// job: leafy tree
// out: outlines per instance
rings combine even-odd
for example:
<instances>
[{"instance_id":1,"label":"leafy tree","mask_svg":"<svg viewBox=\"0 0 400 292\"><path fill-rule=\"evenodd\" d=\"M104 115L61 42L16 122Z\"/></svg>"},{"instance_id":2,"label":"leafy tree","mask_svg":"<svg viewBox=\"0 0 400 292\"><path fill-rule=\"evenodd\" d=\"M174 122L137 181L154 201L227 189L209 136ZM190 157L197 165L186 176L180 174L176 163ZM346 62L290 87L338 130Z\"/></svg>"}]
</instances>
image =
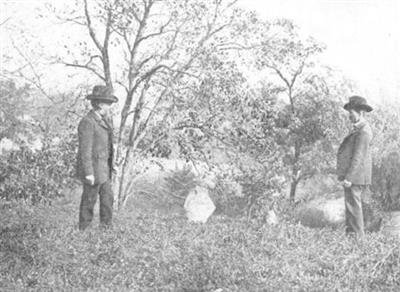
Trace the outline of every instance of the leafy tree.
<instances>
[{"instance_id":1,"label":"leafy tree","mask_svg":"<svg viewBox=\"0 0 400 292\"><path fill-rule=\"evenodd\" d=\"M278 122L278 126L282 131L279 146L285 148L284 162L288 169L288 174L291 184L289 197L294 200L298 183L303 179L306 179L318 173L331 169L334 160L332 156L334 143L339 135L339 130L343 123L343 114L338 111L341 107L339 103L346 83L338 84L333 84L328 72L315 64L315 57L323 51L323 47L311 38L303 39L300 35L297 28L289 20L279 20L268 27L273 36L262 47L255 49L256 59L256 64L259 69L269 69L275 75L270 75L268 86L272 88L280 98L286 96L287 105L282 109Z\"/></svg>"},{"instance_id":2,"label":"leafy tree","mask_svg":"<svg viewBox=\"0 0 400 292\"><path fill-rule=\"evenodd\" d=\"M243 187L248 216L253 215L265 200L270 199L272 194L280 189L282 181L279 180L282 154L275 140L275 121L278 107L276 98L267 95L262 91L249 88L248 80L244 76L235 60L234 54L228 53L224 50L212 50L203 56L200 77L189 82L183 81L177 88L178 93L175 97L173 110L167 122L169 127L175 131L169 137L169 144L178 146L182 157L194 162L203 161L208 165L210 170L220 174L221 180L226 176L239 182ZM265 209L269 204L264 204Z\"/></svg>"},{"instance_id":3,"label":"leafy tree","mask_svg":"<svg viewBox=\"0 0 400 292\"><path fill-rule=\"evenodd\" d=\"M159 109L169 97L174 85L182 78L191 74L191 69L196 66L196 61L202 53L207 43L214 39L225 29L230 26L234 18L234 12L233 6L236 1L229 2L223 1L163 1L155 0L133 1L104 0L98 1L85 1L77 1L74 9L59 17L84 27L88 33L88 39L81 42L79 59L71 60L63 59L59 61L64 63L68 66L85 69L96 75L110 87L122 86L126 92L119 123L117 155L117 164L122 165L118 195L120 199L124 196L124 183L129 166L133 160L139 144L147 133L148 126L155 118L159 118ZM121 56L114 59L110 56Z\"/></svg>"},{"instance_id":4,"label":"leafy tree","mask_svg":"<svg viewBox=\"0 0 400 292\"><path fill-rule=\"evenodd\" d=\"M332 70L321 66L316 66L310 61L306 62L311 54L320 51L319 47L313 44L306 47L300 39L296 45L289 45L283 40L276 40L276 32L290 32L291 37L296 36L295 29L290 23L280 21L273 24L263 23L262 38L253 35L255 41L244 46L232 42L228 50L223 46L208 51L204 56L199 78L190 83L187 79L182 79L181 87L177 86L175 92L174 107L170 118L171 122L163 124L178 131L175 141L169 133L169 145L178 144L183 155L192 161L201 160L206 162L212 167L218 167L218 163L229 161L234 169L240 169L243 185L259 185L258 196L253 188L249 193L249 200L255 201L282 188L282 175L286 174L291 184L290 198L294 200L298 183L317 174L334 172L336 159L336 147L345 131L347 118L342 107L342 98L347 96L352 84ZM256 60L260 69L267 67L277 74L278 78L270 74L260 90L250 89L248 79L240 66L252 58L251 52L255 52ZM278 54L272 58L274 65L267 63L265 52ZM290 83L276 64L280 64L287 74L292 74ZM243 35L253 30L251 26L238 34ZM289 41L288 35L283 34L282 39ZM254 19L253 25L260 20Z\"/></svg>"}]
</instances>

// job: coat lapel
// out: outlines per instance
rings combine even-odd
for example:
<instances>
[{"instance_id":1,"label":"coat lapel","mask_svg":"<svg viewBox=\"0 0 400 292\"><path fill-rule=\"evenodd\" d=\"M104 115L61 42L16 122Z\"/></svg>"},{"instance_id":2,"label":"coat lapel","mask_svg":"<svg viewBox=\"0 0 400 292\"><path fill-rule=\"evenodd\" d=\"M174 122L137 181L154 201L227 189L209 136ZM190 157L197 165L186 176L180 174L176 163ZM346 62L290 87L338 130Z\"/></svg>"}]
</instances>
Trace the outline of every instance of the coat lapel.
<instances>
[{"instance_id":1,"label":"coat lapel","mask_svg":"<svg viewBox=\"0 0 400 292\"><path fill-rule=\"evenodd\" d=\"M348 140L354 135L355 135L361 131L366 125L366 124L363 120L363 122L353 125L353 126L350 132L345 138L343 142L343 144Z\"/></svg>"},{"instance_id":2,"label":"coat lapel","mask_svg":"<svg viewBox=\"0 0 400 292\"><path fill-rule=\"evenodd\" d=\"M112 129L110 125L104 120L106 119L103 119L97 114L93 111L91 111L90 114L91 116L99 125L107 130L111 130Z\"/></svg>"},{"instance_id":3,"label":"coat lapel","mask_svg":"<svg viewBox=\"0 0 400 292\"><path fill-rule=\"evenodd\" d=\"M106 120L108 119L103 118L102 120L109 130L112 130L113 128L110 122L111 121Z\"/></svg>"}]
</instances>

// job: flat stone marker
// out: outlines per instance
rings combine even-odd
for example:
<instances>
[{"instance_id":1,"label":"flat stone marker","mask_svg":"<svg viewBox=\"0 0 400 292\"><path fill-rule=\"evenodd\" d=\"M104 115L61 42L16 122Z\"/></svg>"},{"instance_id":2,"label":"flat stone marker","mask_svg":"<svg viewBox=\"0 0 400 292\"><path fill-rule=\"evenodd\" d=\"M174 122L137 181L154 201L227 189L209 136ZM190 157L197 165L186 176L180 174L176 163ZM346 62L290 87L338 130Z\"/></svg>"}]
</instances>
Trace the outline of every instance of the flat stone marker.
<instances>
[{"instance_id":1,"label":"flat stone marker","mask_svg":"<svg viewBox=\"0 0 400 292\"><path fill-rule=\"evenodd\" d=\"M400 211L390 212L391 216L391 219L383 226L383 230L382 230L384 234L395 236L399 236L400 238Z\"/></svg>"}]
</instances>

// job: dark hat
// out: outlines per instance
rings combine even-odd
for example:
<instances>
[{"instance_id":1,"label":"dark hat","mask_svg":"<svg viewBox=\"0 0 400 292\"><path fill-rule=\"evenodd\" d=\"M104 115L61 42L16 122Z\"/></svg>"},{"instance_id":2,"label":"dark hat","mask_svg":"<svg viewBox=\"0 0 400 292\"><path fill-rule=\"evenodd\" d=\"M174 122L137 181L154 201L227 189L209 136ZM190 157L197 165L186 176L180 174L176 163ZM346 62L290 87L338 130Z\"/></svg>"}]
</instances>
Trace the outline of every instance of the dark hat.
<instances>
[{"instance_id":1,"label":"dark hat","mask_svg":"<svg viewBox=\"0 0 400 292\"><path fill-rule=\"evenodd\" d=\"M358 96L352 96L349 98L349 102L344 105L344 109L350 111L348 110L354 109L363 110L367 112L371 112L373 109L369 104L368 106L366 99L362 97Z\"/></svg>"},{"instance_id":2,"label":"dark hat","mask_svg":"<svg viewBox=\"0 0 400 292\"><path fill-rule=\"evenodd\" d=\"M102 85L97 85L93 87L92 94L88 94L90 95L86 96L86 99L91 100L96 100L105 102L110 103L117 102L118 100L118 98L113 95L112 91L109 87Z\"/></svg>"}]
</instances>

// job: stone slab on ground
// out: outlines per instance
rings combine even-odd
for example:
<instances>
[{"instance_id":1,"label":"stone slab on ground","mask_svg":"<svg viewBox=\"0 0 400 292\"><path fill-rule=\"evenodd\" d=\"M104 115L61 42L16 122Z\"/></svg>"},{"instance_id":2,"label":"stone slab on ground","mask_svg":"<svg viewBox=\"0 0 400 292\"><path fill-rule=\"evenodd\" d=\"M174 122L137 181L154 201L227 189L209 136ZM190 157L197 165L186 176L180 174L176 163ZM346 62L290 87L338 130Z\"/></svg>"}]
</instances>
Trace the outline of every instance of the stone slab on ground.
<instances>
[{"instance_id":1,"label":"stone slab on ground","mask_svg":"<svg viewBox=\"0 0 400 292\"><path fill-rule=\"evenodd\" d=\"M345 213L344 198L328 199L320 198L322 199L316 199L309 202L305 205L299 208L297 214L297 218L302 225L314 228L320 228L328 226L334 227L342 224L345 220Z\"/></svg>"},{"instance_id":2,"label":"stone slab on ground","mask_svg":"<svg viewBox=\"0 0 400 292\"><path fill-rule=\"evenodd\" d=\"M387 235L400 237L400 211L389 212L389 218L388 222L385 223L382 229L382 232Z\"/></svg>"}]
</instances>

